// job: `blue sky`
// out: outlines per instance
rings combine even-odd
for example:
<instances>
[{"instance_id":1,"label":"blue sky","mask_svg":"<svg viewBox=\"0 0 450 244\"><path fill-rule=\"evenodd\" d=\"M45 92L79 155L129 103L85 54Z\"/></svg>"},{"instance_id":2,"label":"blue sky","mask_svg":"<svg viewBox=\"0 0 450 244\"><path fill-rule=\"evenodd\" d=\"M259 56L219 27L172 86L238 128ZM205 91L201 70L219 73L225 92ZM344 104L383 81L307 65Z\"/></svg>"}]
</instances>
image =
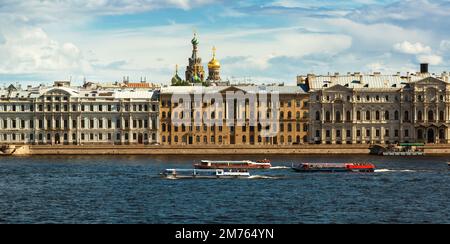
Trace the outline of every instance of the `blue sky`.
<instances>
[{"instance_id":1,"label":"blue sky","mask_svg":"<svg viewBox=\"0 0 450 244\"><path fill-rule=\"evenodd\" d=\"M222 78L238 81L250 80L261 83L278 82L294 84L297 75L310 73L323 74L330 72L375 72L392 73L417 71L419 62L430 62L432 72L450 71L450 27L447 22L450 15L450 1L436 0L412 0L398 1L390 0L316 1L284 0L250 0L244 1L214 0L33 0L28 1L0 0L0 82L4 84L15 82L27 84L45 83L72 78L78 84L85 78L90 81L113 82L127 76L136 81L145 76L148 81L167 84L174 73L175 65L179 63L182 74L191 53L190 41L194 30L198 31L200 42L200 52L205 67L211 56L212 47L217 46L217 56L222 64Z\"/></svg>"}]
</instances>

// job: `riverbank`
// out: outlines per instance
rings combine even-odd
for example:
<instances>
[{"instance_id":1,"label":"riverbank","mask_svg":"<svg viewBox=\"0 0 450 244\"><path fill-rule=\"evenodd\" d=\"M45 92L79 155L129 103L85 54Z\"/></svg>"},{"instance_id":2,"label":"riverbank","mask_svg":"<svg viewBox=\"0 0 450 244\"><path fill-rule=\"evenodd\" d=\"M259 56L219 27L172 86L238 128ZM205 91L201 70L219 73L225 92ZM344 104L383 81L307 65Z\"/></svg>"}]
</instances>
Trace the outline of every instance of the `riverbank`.
<instances>
[{"instance_id":1,"label":"riverbank","mask_svg":"<svg viewBox=\"0 0 450 244\"><path fill-rule=\"evenodd\" d=\"M367 145L315 145L273 146L227 146L174 146L114 145L28 145L26 146L17 146L12 156L31 155L218 155L290 155L367 155L371 153L371 146ZM450 155L450 145L428 145L423 148L426 155Z\"/></svg>"}]
</instances>

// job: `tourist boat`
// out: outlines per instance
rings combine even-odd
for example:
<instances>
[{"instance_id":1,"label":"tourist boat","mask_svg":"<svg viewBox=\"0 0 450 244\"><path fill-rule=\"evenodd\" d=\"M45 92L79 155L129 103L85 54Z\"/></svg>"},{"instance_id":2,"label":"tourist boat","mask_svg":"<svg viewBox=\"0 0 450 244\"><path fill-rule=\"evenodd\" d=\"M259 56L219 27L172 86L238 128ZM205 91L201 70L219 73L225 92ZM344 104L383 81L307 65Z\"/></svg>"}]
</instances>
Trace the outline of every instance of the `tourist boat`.
<instances>
[{"instance_id":1,"label":"tourist boat","mask_svg":"<svg viewBox=\"0 0 450 244\"><path fill-rule=\"evenodd\" d=\"M249 178L250 176L249 172L245 169L235 170L228 170L226 171L222 169L166 169L161 173L162 177L170 179L190 179L194 178L203 179L212 179L223 178L227 179L234 178Z\"/></svg>"},{"instance_id":2,"label":"tourist boat","mask_svg":"<svg viewBox=\"0 0 450 244\"><path fill-rule=\"evenodd\" d=\"M199 163L193 165L197 169L267 169L271 168L271 164L269 160L265 159L263 160L259 160L255 162L247 160L239 161L219 161L203 160Z\"/></svg>"},{"instance_id":3,"label":"tourist boat","mask_svg":"<svg viewBox=\"0 0 450 244\"><path fill-rule=\"evenodd\" d=\"M368 163L336 163L332 164L328 163L301 163L296 166L292 166L292 169L298 172L374 172L375 168L374 164Z\"/></svg>"},{"instance_id":4,"label":"tourist boat","mask_svg":"<svg viewBox=\"0 0 450 244\"><path fill-rule=\"evenodd\" d=\"M424 144L422 143L402 143L397 146L391 145L383 152L382 153L383 156L424 156L424 149L423 151Z\"/></svg>"}]
</instances>

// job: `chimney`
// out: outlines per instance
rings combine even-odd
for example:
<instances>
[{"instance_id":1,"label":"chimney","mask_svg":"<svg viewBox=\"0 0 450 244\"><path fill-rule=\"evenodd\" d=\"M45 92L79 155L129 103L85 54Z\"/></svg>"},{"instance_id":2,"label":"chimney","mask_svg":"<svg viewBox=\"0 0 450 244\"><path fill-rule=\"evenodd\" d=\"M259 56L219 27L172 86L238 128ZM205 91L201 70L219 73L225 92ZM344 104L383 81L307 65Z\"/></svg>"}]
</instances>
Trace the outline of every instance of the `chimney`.
<instances>
[{"instance_id":1,"label":"chimney","mask_svg":"<svg viewBox=\"0 0 450 244\"><path fill-rule=\"evenodd\" d=\"M425 74L423 73L428 73L428 63L421 63L420 66L420 73Z\"/></svg>"}]
</instances>

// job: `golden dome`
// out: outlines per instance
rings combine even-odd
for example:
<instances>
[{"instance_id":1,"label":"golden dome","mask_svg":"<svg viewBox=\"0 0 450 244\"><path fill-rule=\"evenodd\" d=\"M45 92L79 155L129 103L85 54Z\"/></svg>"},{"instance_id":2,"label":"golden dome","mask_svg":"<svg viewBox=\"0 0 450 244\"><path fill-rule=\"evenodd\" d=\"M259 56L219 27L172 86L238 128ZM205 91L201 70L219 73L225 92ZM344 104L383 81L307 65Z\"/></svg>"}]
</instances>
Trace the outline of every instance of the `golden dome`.
<instances>
[{"instance_id":1,"label":"golden dome","mask_svg":"<svg viewBox=\"0 0 450 244\"><path fill-rule=\"evenodd\" d=\"M213 56L212 60L208 63L208 68L219 68L221 67L220 63L216 58L216 49L217 48L213 47Z\"/></svg>"}]
</instances>

